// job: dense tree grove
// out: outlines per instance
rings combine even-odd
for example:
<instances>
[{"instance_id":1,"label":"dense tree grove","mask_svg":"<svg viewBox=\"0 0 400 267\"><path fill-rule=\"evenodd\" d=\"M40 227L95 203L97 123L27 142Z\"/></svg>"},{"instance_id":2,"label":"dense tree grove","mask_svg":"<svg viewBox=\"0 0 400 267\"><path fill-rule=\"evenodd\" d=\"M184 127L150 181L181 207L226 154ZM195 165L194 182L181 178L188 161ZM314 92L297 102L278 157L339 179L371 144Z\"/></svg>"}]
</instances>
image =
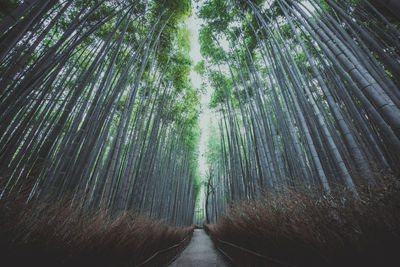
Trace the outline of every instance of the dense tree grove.
<instances>
[{"instance_id":1,"label":"dense tree grove","mask_svg":"<svg viewBox=\"0 0 400 267\"><path fill-rule=\"evenodd\" d=\"M70 0L63 1L49 0L44 1L26 0L11 11L0 23L0 197L5 198L29 185L30 189L29 199L47 199L53 202L68 195L73 202L86 209L106 209L118 214L131 210L167 220L170 224L187 225L192 223L198 186L196 181L198 125L198 98L196 89L192 88L189 79L191 60L188 54L190 48L189 33L183 21L191 14L191 0L158 0L142 1L120 0L113 1L97 0L90 1Z\"/></svg>"},{"instance_id":2,"label":"dense tree grove","mask_svg":"<svg viewBox=\"0 0 400 267\"><path fill-rule=\"evenodd\" d=\"M0 201L28 189L27 202L39 200L54 202L68 197L73 204L87 210L106 210L118 215L133 211L164 220L173 225L187 225L192 224L200 185L197 168L199 129L199 92L191 85L190 31L184 22L192 13L192 0L63 0L39 0L11 1L1 3L0 22ZM218 128L213 130L209 143L208 162L210 168L206 191L207 220L215 222L229 205L244 199L256 199L266 191L280 197L292 190L328 196L336 189L343 187L356 199L360 199L360 192L381 187L383 179L398 177L400 173L400 41L398 6L394 1L340 0L205 0L198 15L205 22L200 31L201 52L205 59L194 68L214 90L210 106L218 112Z\"/></svg>"},{"instance_id":3,"label":"dense tree grove","mask_svg":"<svg viewBox=\"0 0 400 267\"><path fill-rule=\"evenodd\" d=\"M202 52L208 59L198 65L199 72L207 76L214 91L211 105L220 112L219 130L215 132L209 150L213 190L208 211L215 222L227 206L238 200L256 198L265 190L285 195L289 188L300 191L320 192L328 196L335 187L345 187L357 200L361 189L380 187L381 177L398 176L400 171L400 34L395 9L386 11L385 17L378 11L374 2L363 1L325 0L296 1L292 0L259 1L245 0L208 0L199 13L205 21L200 33Z\"/></svg>"}]
</instances>

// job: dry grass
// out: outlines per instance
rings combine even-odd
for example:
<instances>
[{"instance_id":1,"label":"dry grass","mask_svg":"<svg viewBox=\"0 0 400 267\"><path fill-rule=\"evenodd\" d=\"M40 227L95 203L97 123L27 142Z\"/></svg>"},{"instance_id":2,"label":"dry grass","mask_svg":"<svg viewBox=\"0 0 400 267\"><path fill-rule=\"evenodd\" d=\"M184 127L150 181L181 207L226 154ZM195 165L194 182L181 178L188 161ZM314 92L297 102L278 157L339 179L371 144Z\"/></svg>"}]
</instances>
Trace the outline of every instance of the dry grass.
<instances>
[{"instance_id":1,"label":"dry grass","mask_svg":"<svg viewBox=\"0 0 400 267\"><path fill-rule=\"evenodd\" d=\"M228 254L238 266L368 266L399 266L400 262L399 254L400 250L400 189L395 186L387 186L377 191L362 194L362 202L351 198L349 194L343 191L336 193L334 197L328 199L292 191L284 195L279 196L266 193L262 198L256 201L244 201L232 208L214 225L205 225L211 236L218 246ZM270 259L259 257L227 244L218 240L226 241L270 258Z\"/></svg>"},{"instance_id":2,"label":"dry grass","mask_svg":"<svg viewBox=\"0 0 400 267\"><path fill-rule=\"evenodd\" d=\"M91 214L87 214L80 209L71 206L69 201L64 201L53 204L35 203L25 204L22 197L9 197L5 200L0 200L0 257L2 266L137 266L158 251L168 248L180 242L192 234L194 227L170 227L162 222L137 215L127 214L113 219L103 211ZM187 243L190 237L178 247L160 254L146 264L145 266L162 266L169 262Z\"/></svg>"}]
</instances>

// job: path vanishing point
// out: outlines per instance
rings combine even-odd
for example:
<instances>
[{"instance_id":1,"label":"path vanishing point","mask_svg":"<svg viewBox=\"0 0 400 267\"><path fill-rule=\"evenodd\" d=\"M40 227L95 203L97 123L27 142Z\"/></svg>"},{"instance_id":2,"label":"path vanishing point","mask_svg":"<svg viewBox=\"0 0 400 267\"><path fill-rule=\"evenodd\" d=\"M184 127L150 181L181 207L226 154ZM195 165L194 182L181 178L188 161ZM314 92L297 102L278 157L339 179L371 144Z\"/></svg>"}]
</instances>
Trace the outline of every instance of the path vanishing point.
<instances>
[{"instance_id":1,"label":"path vanishing point","mask_svg":"<svg viewBox=\"0 0 400 267\"><path fill-rule=\"evenodd\" d=\"M170 266L171 267L191 267L189 266L202 267L211 266L226 267L227 265L224 261L222 257L217 251L209 236L201 229L195 229L193 235L192 240L186 248Z\"/></svg>"}]
</instances>

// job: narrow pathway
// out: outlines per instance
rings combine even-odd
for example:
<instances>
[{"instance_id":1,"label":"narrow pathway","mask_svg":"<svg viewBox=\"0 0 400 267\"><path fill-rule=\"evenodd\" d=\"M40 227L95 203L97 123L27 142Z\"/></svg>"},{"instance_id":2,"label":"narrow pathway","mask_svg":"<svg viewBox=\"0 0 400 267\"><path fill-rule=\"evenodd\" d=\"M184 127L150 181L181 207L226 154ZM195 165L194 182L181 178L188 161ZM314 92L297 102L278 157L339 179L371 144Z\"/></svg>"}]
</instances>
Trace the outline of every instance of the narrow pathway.
<instances>
[{"instance_id":1,"label":"narrow pathway","mask_svg":"<svg viewBox=\"0 0 400 267\"><path fill-rule=\"evenodd\" d=\"M228 265L223 261L222 256L219 255L210 238L203 230L199 229L195 229L193 235L192 239L187 247L181 254L169 267L191 267L189 266L201 267L212 266L225 267Z\"/></svg>"}]
</instances>

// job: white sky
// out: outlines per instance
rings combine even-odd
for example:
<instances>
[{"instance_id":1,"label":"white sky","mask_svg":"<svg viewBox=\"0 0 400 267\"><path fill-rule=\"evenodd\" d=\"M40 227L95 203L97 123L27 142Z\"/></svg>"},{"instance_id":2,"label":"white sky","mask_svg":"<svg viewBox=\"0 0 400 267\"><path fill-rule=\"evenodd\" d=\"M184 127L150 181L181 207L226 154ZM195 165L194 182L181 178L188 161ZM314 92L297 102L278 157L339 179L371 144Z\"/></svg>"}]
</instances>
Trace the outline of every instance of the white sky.
<instances>
[{"instance_id":1,"label":"white sky","mask_svg":"<svg viewBox=\"0 0 400 267\"><path fill-rule=\"evenodd\" d=\"M208 86L202 88L204 85L202 77L196 72L192 68L190 78L194 87L200 90L200 99L201 111L199 117L200 132L198 165L199 167L200 179L205 182L207 178L206 176L208 168L206 157L207 147L208 141L210 137L210 133L211 125L216 125L216 115L209 107L210 99L211 101L212 89ZM193 7L192 15L186 22L186 24L191 33L190 44L191 42L191 49L189 54L193 61L193 67L203 59L203 58L200 52L199 33L201 27L202 21L197 14L200 8L206 0L201 0L196 3L192 1ZM204 185L200 187L199 201L196 206L196 210L203 211L204 213L205 203L205 190Z\"/></svg>"},{"instance_id":2,"label":"white sky","mask_svg":"<svg viewBox=\"0 0 400 267\"><path fill-rule=\"evenodd\" d=\"M199 121L201 132L199 144L199 171L203 179L205 180L205 175L208 168L206 161L206 157L207 145L210 134L210 129L211 125L215 123L215 117L212 111L209 107L209 105L212 93L212 88L208 87L204 88L200 88L203 86L203 81L200 75L193 70L193 67L190 76L192 83L194 87L200 89L200 94L201 112L199 117ZM192 15L186 22L186 24L191 33L191 49L189 54L193 61L193 66L200 62L203 58L200 52L199 33L202 21L197 15L199 9L206 0L202 0L197 3L193 3L193 10Z\"/></svg>"}]
</instances>

